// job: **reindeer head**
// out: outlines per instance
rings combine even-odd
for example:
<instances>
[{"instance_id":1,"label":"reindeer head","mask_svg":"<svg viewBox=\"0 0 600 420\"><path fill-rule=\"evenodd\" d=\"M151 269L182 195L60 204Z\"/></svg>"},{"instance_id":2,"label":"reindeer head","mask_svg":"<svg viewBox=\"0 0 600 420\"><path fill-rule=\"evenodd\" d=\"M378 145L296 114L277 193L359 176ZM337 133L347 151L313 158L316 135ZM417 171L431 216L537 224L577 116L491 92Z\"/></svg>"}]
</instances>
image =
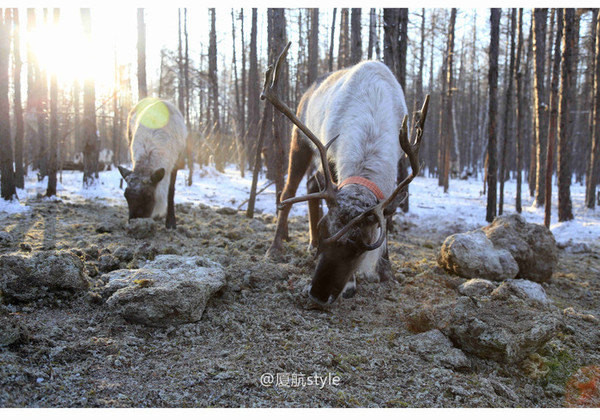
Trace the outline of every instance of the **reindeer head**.
<instances>
[{"instance_id":1,"label":"reindeer head","mask_svg":"<svg viewBox=\"0 0 600 420\"><path fill-rule=\"evenodd\" d=\"M158 184L163 178L165 174L165 169L161 168L156 170L137 170L132 171L120 166L118 168L122 176L125 180L127 184L124 194L128 204L129 212L129 220L136 218L147 218L152 216L155 204L155 191Z\"/></svg>"},{"instance_id":2,"label":"reindeer head","mask_svg":"<svg viewBox=\"0 0 600 420\"><path fill-rule=\"evenodd\" d=\"M430 95L426 96L422 109L415 113L413 124L414 141L409 141L407 124L408 116L404 116L399 136L400 145L409 158L413 172L400 183L389 197L378 200L367 191L353 185L344 189L338 188L333 179L327 157L327 149L337 137L324 144L297 117L277 96L276 91L280 67L286 55L291 43L288 43L278 58L276 64L268 68L261 98L268 100L307 136L317 149L320 155L324 186L319 192L291 198L283 201L278 205L280 209L297 202L319 199L326 200L329 211L318 223L318 258L316 270L311 283L310 296L320 303L330 303L335 301L346 285L366 252L377 249L384 243L386 236L386 226L385 219L395 208L395 198L416 176L420 169L418 157Z\"/></svg>"}]
</instances>

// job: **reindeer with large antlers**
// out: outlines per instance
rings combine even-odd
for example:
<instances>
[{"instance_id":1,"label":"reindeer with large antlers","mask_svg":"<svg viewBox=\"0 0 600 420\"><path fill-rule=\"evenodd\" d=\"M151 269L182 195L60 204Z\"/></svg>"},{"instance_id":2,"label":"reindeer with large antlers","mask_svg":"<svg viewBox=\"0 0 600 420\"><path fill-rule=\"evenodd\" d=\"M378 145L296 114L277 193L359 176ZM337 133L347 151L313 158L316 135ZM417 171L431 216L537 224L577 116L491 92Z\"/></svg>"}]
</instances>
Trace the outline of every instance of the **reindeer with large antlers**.
<instances>
[{"instance_id":1,"label":"reindeer with large antlers","mask_svg":"<svg viewBox=\"0 0 600 420\"><path fill-rule=\"evenodd\" d=\"M402 88L386 65L375 61L366 61L323 77L315 82L302 97L296 115L277 97L276 90L280 67L291 44L289 42L278 58L276 64L268 69L261 99L266 99L295 124L290 150L287 182L281 194L275 238L267 253L267 257L276 258L281 255L283 242L287 235L287 220L292 204L307 200L309 205L310 245L317 248L318 261L309 292L312 299L322 304L333 302L341 294L345 297L353 296L356 289L354 274L361 273L386 279L392 276L387 251L386 218L391 215L399 204L397 198L399 194L417 175L420 168L418 156L429 100L427 95L421 111L416 113L413 125L414 142L409 141L407 109ZM300 181L318 155L320 168L307 182L308 195L294 197ZM396 186L397 165L402 148L410 160L412 173ZM324 198L329 210L323 218L320 213L320 202ZM324 144L319 138L330 141Z\"/></svg>"}]
</instances>

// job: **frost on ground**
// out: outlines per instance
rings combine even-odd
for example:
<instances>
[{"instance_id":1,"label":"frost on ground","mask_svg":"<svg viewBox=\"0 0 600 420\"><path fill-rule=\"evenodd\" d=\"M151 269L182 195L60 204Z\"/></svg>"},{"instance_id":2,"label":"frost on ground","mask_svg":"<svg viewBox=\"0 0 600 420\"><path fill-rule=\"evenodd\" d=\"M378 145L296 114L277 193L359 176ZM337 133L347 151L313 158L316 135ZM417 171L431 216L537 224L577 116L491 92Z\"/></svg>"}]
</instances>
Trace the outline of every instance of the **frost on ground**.
<instances>
[{"instance_id":1,"label":"frost on ground","mask_svg":"<svg viewBox=\"0 0 600 420\"><path fill-rule=\"evenodd\" d=\"M549 302L533 302L509 283L491 282L476 293L466 293L474 284L460 287L466 280L445 272L436 264L440 246L447 235L483 226L484 198L479 196L479 181L451 181L451 194L442 194L433 179L417 178L411 188L411 214L398 215L388 249L397 282L359 281L357 295L325 309L311 304L304 291L314 269L314 257L305 249L308 241L306 205L298 205L290 222L291 241L286 243L283 264L263 260L275 228L273 188L260 196L257 207L261 212L251 221L235 210L246 198L251 179L240 179L232 168L223 175L208 169L196 170L193 187L185 187L185 171L180 171L176 193L178 229L167 232L162 222L154 222L155 235L145 238L128 228L127 213L117 171L102 172L97 187L88 191L80 188L81 174L64 172L58 200L43 200L44 184L36 184L19 193L26 210L0 214L0 255L22 255L23 268L45 256L69 252L80 260L90 288L39 297L44 291L42 282L31 301L5 295L0 304L0 406L97 406L101 407L242 406L514 407L559 407L570 404L593 405L595 399L582 400L577 390L583 389L596 399L592 374L600 367L600 248L598 244L598 214L581 211L582 189L573 185L576 223L553 225L559 244L571 238L581 246L560 248L557 269L543 288ZM117 270L136 270L159 256L174 256L214 262L223 267L225 284L208 300L200 321L164 327L150 327L126 320L108 301L107 287ZM341 379L338 385L294 387L261 385L260 378L265 373L303 376L332 374ZM497 337L488 351L472 336L477 327L485 333L481 337ZM542 211L528 208L524 213L528 221L541 221ZM506 323L514 318L534 324L530 332L520 322ZM152 279L140 278L134 287L145 288Z\"/></svg>"}]
</instances>

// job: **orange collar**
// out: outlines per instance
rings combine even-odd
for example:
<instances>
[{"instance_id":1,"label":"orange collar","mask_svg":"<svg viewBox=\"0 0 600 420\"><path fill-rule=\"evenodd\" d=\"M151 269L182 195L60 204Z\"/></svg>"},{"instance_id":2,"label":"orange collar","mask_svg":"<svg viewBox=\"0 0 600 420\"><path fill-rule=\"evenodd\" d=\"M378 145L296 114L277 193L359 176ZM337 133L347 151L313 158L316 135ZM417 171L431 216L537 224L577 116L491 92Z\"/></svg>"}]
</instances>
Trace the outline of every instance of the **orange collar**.
<instances>
[{"instance_id":1,"label":"orange collar","mask_svg":"<svg viewBox=\"0 0 600 420\"><path fill-rule=\"evenodd\" d=\"M375 183L365 178L357 176L352 176L344 180L338 185L338 189L340 189L347 185L352 184L362 185L367 188L375 195L378 200L384 200L385 196Z\"/></svg>"}]
</instances>

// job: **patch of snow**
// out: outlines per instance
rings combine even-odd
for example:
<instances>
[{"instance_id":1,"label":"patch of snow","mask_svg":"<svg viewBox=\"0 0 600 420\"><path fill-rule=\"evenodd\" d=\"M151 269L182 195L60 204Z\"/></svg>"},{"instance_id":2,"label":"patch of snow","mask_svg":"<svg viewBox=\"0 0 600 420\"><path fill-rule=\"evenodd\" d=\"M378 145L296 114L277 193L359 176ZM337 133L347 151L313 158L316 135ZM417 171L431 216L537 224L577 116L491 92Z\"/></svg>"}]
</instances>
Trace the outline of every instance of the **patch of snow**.
<instances>
[{"instance_id":1,"label":"patch of snow","mask_svg":"<svg viewBox=\"0 0 600 420\"><path fill-rule=\"evenodd\" d=\"M437 185L437 178L416 177L410 186L410 212L403 217L414 224L445 235L472 230L486 225L485 219L487 198L483 193L483 182L481 177L464 180L450 179L449 193L444 193L442 188ZM211 166L201 168L196 165L191 186L187 186L188 170L180 170L177 177L175 203L203 204L215 207L229 207L236 208L248 199L252 178L252 172L247 170L245 178L241 178L239 171L234 165L229 165L222 174ZM559 243L566 242L570 239L579 242L600 242L600 209L586 209L584 202L586 187L574 182L571 187L574 220L567 222L558 222L557 201L557 185L553 182L553 203L551 224L550 228ZM58 198L64 201L96 200L106 205L127 205L120 187L121 175L116 167L109 171L100 172L95 184L89 188L83 188L81 171L63 171L62 180L57 186ZM47 179L37 182L37 173L30 171L25 183L27 189L17 191L21 201L6 202L0 199L0 212L15 213L30 211L24 203L46 193ZM533 198L529 197L525 182L522 197L523 210L522 214L528 222L543 224L545 209L535 207ZM257 197L255 208L259 212L275 214L275 185L271 185ZM516 181L510 180L505 183L504 213L515 212ZM291 216L307 215L307 203L299 203L292 206ZM303 179L298 189L297 195L306 194L306 183ZM259 178L257 191L269 182L262 174ZM240 208L246 209L247 203Z\"/></svg>"}]
</instances>

